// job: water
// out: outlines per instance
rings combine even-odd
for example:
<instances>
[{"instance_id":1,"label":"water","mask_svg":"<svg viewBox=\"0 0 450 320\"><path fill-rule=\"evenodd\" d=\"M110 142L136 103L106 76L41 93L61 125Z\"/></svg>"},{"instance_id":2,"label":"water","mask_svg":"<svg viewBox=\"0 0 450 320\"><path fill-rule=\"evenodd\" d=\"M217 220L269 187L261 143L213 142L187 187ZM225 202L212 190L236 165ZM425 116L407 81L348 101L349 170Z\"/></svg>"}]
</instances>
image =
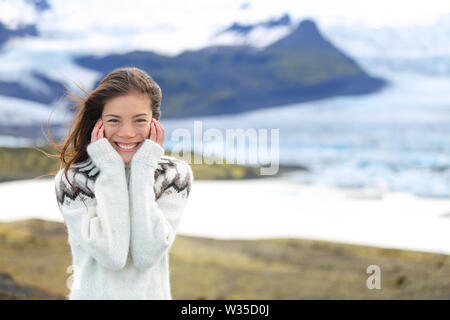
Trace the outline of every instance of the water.
<instances>
[{"instance_id":1,"label":"water","mask_svg":"<svg viewBox=\"0 0 450 320\"><path fill-rule=\"evenodd\" d=\"M369 187L387 191L406 191L416 195L430 197L450 197L450 89L450 78L442 76L428 76L416 73L393 72L386 68L367 64L363 67L372 74L378 75L390 81L391 85L380 92L368 95L339 97L317 101L254 111L236 115L188 118L181 120L173 120L161 119L166 132L165 148L170 149L179 142L175 139L171 139L173 131L179 128L187 129L193 138L191 145L194 146L194 121L202 121L203 133L210 128L218 129L225 138L226 129L268 129L270 149L270 129L279 129L279 165L295 165L306 167L308 171L299 171L288 174L288 178L299 182L317 185L341 187ZM224 141L203 142L203 151L205 156L210 156L218 150L225 154ZM28 145L33 142L15 138L0 136L0 146L19 146ZM259 164L267 165L267 159ZM249 144L243 147L248 149Z\"/></svg>"},{"instance_id":2,"label":"water","mask_svg":"<svg viewBox=\"0 0 450 320\"><path fill-rule=\"evenodd\" d=\"M238 115L197 118L190 118L182 120L161 120L166 130L166 146L173 146L178 141L170 141L171 133L175 128L187 128L193 136L194 120L202 120L203 132L209 128L218 128L225 136L225 129L254 128L279 129L279 165L298 165L306 167L308 171L300 171L289 174L289 178L302 183L342 187L373 187L385 190L406 191L420 196L435 197L450 197L450 89L450 78L422 75L411 73L394 73L387 70L371 70L390 81L391 85L378 93L361 96L349 96L256 111ZM209 146L208 150L214 150L214 146ZM219 142L215 148L222 148Z\"/></svg>"}]
</instances>

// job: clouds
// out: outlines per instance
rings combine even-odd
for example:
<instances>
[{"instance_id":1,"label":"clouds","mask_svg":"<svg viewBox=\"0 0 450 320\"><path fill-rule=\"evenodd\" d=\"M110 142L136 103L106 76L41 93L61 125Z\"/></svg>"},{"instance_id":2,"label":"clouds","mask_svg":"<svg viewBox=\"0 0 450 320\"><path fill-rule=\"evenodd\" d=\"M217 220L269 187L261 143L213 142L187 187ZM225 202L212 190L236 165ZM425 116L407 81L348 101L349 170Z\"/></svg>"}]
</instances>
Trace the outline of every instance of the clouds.
<instances>
[{"instance_id":1,"label":"clouds","mask_svg":"<svg viewBox=\"0 0 450 320\"><path fill-rule=\"evenodd\" d=\"M424 24L432 22L442 13L450 13L450 2L434 0L429 0L425 3L417 0L401 1L380 0L374 1L343 0L337 1L325 0L305 1L277 0L276 6L270 0L216 0L212 2L208 0L181 1L175 0L98 0L94 1L86 0L69 1L61 0L49 0L50 10L39 12L27 0L0 0L0 20L11 26L21 23L36 23L41 36L40 40L34 39L20 40L26 46L47 50L88 51L97 54L105 54L109 52L123 52L135 50L153 50L163 54L174 55L185 49L195 50L208 44L212 35L237 21L244 24L256 23L265 20L277 18L289 12L295 23L304 18L312 18L318 22L319 29L335 24L359 24L371 27L387 25Z\"/></svg>"},{"instance_id":2,"label":"clouds","mask_svg":"<svg viewBox=\"0 0 450 320\"><path fill-rule=\"evenodd\" d=\"M20 24L32 24L36 22L38 15L38 13L34 6L27 3L23 0L16 0L12 1L4 0L0 0L0 21L8 27L12 29L16 29Z\"/></svg>"}]
</instances>

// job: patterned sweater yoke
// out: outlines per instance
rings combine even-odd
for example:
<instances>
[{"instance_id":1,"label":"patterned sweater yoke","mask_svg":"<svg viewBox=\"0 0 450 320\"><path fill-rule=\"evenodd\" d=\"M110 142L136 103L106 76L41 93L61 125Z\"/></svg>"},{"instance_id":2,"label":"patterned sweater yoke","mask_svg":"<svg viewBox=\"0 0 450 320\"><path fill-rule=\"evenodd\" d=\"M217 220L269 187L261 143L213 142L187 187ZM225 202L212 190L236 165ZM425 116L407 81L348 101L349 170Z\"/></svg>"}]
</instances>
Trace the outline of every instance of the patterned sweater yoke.
<instances>
[{"instance_id":1,"label":"patterned sweater yoke","mask_svg":"<svg viewBox=\"0 0 450 320\"><path fill-rule=\"evenodd\" d=\"M185 161L169 156L163 155L158 162L154 175L155 185L154 184L155 200L159 199L163 193L169 194L174 192L179 193L182 198L187 198L190 192L193 178L193 175L190 168ZM58 205L62 206L66 200L71 201L75 201L88 198L95 199L95 195L93 189L96 179L99 174L99 170L90 157L85 161L71 166L68 171L69 180L74 187L71 187L65 176L57 180L55 188ZM58 174L64 175L64 171L62 168Z\"/></svg>"},{"instance_id":2,"label":"patterned sweater yoke","mask_svg":"<svg viewBox=\"0 0 450 320\"><path fill-rule=\"evenodd\" d=\"M107 139L103 138L88 145L87 150L89 157L86 161L70 166L66 176L62 168L55 177L55 187L56 199L68 232L68 239L72 253L73 281L68 299L171 299L169 275L168 253L175 238L194 178L191 168L185 161L164 155L164 150L156 143L147 139L135 153L130 164L126 165Z\"/></svg>"}]
</instances>

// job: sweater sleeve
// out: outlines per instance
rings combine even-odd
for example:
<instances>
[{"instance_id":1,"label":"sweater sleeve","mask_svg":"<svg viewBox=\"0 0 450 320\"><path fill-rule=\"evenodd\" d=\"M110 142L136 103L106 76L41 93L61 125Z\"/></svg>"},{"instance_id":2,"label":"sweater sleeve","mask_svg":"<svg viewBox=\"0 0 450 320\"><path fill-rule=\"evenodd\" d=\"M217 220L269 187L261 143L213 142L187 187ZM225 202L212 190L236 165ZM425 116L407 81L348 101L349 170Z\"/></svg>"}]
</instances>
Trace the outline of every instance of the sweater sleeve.
<instances>
[{"instance_id":1,"label":"sweater sleeve","mask_svg":"<svg viewBox=\"0 0 450 320\"><path fill-rule=\"evenodd\" d=\"M155 178L155 172L160 158L164 152L163 148L147 138L131 160L130 186L131 252L135 266L141 269L149 268L163 256L170 248L174 240L187 200L193 178L192 170L188 164L181 160L177 161L172 173L177 173L170 177L164 176L163 192L157 200L154 192Z\"/></svg>"},{"instance_id":2,"label":"sweater sleeve","mask_svg":"<svg viewBox=\"0 0 450 320\"><path fill-rule=\"evenodd\" d=\"M76 179L78 175L74 175L72 182L75 186L75 190L70 190L70 185L62 182L64 178L64 173L62 169L55 178L58 201L59 207L67 227L71 244L77 244L88 254L94 258L99 264L109 269L118 270L125 266L128 255L130 235L129 201L123 160L105 137L88 145L87 152L98 169L99 173L94 183L93 192L96 201L89 201L86 207L78 195L84 189L86 190L87 183L77 183ZM72 195L73 201L66 200L61 196L64 188Z\"/></svg>"}]
</instances>

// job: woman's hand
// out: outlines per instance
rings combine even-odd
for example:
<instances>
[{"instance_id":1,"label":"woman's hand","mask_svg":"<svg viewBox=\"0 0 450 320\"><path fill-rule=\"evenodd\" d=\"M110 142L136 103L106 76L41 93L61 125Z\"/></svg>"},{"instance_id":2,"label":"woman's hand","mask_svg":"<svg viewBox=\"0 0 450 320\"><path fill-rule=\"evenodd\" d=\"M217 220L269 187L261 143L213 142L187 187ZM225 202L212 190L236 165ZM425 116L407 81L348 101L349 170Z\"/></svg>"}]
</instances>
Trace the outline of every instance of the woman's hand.
<instances>
[{"instance_id":1,"label":"woman's hand","mask_svg":"<svg viewBox=\"0 0 450 320\"><path fill-rule=\"evenodd\" d=\"M165 132L160 122L153 118L151 120L149 139L157 143L164 149L164 144Z\"/></svg>"},{"instance_id":2,"label":"woman's hand","mask_svg":"<svg viewBox=\"0 0 450 320\"><path fill-rule=\"evenodd\" d=\"M98 119L98 120L93 129L91 135L91 143L103 138L104 136L104 128L103 123L101 119Z\"/></svg>"}]
</instances>

